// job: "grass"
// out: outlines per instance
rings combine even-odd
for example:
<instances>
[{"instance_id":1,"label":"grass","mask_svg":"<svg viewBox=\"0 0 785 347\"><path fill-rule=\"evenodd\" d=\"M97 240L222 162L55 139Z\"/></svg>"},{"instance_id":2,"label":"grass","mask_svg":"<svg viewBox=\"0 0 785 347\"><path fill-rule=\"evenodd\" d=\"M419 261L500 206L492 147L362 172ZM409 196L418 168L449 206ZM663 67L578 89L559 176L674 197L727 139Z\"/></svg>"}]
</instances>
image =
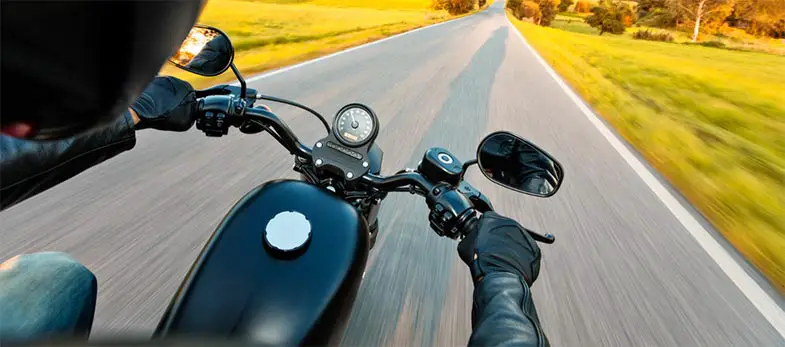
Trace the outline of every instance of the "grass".
<instances>
[{"instance_id":1,"label":"grass","mask_svg":"<svg viewBox=\"0 0 785 347\"><path fill-rule=\"evenodd\" d=\"M431 0L210 0L202 14L198 23L215 26L225 31L230 37L236 50L235 65L246 75L297 63L399 33L453 18L444 11L435 11L430 8ZM194 75L167 64L160 73L168 75L173 75L191 82L198 89L222 82L235 80L231 70L218 77L207 78Z\"/></svg>"},{"instance_id":2,"label":"grass","mask_svg":"<svg viewBox=\"0 0 785 347\"><path fill-rule=\"evenodd\" d=\"M621 36L605 35L601 37L585 24L560 17L550 29L519 21L509 14L509 18L549 64L629 142L698 208L736 248L762 271L781 292L785 294L785 67L785 56L670 43L633 40L629 33Z\"/></svg>"}]
</instances>

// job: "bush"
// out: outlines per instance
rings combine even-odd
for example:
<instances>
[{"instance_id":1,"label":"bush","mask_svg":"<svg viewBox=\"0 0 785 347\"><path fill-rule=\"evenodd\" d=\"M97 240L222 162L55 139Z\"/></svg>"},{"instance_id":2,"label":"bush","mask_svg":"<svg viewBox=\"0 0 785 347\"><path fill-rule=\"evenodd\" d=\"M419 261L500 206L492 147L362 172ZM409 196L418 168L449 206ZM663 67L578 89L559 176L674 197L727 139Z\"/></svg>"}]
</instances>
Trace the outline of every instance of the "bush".
<instances>
[{"instance_id":1,"label":"bush","mask_svg":"<svg viewBox=\"0 0 785 347\"><path fill-rule=\"evenodd\" d=\"M653 41L672 42L674 39L673 35L667 31L657 32L646 29L646 30L636 32L632 35L634 39L646 40Z\"/></svg>"},{"instance_id":2,"label":"bush","mask_svg":"<svg viewBox=\"0 0 785 347\"><path fill-rule=\"evenodd\" d=\"M696 43L696 44L707 47L720 48L725 48L726 46L723 42L717 41L705 41L707 42L702 42Z\"/></svg>"},{"instance_id":3,"label":"bush","mask_svg":"<svg viewBox=\"0 0 785 347\"><path fill-rule=\"evenodd\" d=\"M506 5L506 7L510 9L516 17L518 17L517 13L523 1L524 0L507 0Z\"/></svg>"},{"instance_id":4,"label":"bush","mask_svg":"<svg viewBox=\"0 0 785 347\"><path fill-rule=\"evenodd\" d=\"M569 7L573 4L573 0L561 0L561 1L559 4L558 8L560 12L564 12L568 11Z\"/></svg>"},{"instance_id":5,"label":"bush","mask_svg":"<svg viewBox=\"0 0 785 347\"><path fill-rule=\"evenodd\" d=\"M575 6L574 11L580 13L590 13L593 6L592 4L587 1L578 1Z\"/></svg>"},{"instance_id":6,"label":"bush","mask_svg":"<svg viewBox=\"0 0 785 347\"><path fill-rule=\"evenodd\" d=\"M432 8L439 10L445 10L452 15L463 14L470 12L474 7L474 0L432 0Z\"/></svg>"},{"instance_id":7,"label":"bush","mask_svg":"<svg viewBox=\"0 0 785 347\"><path fill-rule=\"evenodd\" d=\"M637 25L645 26L663 28L674 28L677 24L677 16L673 12L664 10L664 9L657 8L648 12L637 21Z\"/></svg>"},{"instance_id":8,"label":"bush","mask_svg":"<svg viewBox=\"0 0 785 347\"><path fill-rule=\"evenodd\" d=\"M533 1L524 1L520 6L518 11L518 15L519 19L522 18L529 18L532 22L537 23L541 22L542 15L540 9L539 4Z\"/></svg>"},{"instance_id":9,"label":"bush","mask_svg":"<svg viewBox=\"0 0 785 347\"><path fill-rule=\"evenodd\" d=\"M486 0L478 0L478 6L481 7L485 6L486 2Z\"/></svg>"},{"instance_id":10,"label":"bush","mask_svg":"<svg viewBox=\"0 0 785 347\"><path fill-rule=\"evenodd\" d=\"M625 32L624 18L627 13L626 13L624 5L618 2L606 1L604 3L591 9L592 15L586 18L586 22L591 26L600 30L600 36L604 33L621 34Z\"/></svg>"},{"instance_id":11,"label":"bush","mask_svg":"<svg viewBox=\"0 0 785 347\"><path fill-rule=\"evenodd\" d=\"M538 24L542 26L549 26L555 18L557 14L557 6L560 4L558 0L539 0L539 7L541 14L541 19Z\"/></svg>"}]
</instances>

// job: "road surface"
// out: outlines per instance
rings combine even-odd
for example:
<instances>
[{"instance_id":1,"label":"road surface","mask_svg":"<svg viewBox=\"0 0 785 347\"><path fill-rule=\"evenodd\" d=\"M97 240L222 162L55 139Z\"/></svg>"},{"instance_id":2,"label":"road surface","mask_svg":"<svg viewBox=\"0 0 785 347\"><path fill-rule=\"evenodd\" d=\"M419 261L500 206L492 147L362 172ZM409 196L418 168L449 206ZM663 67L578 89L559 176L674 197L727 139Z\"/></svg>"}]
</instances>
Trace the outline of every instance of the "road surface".
<instances>
[{"instance_id":1,"label":"road surface","mask_svg":"<svg viewBox=\"0 0 785 347\"><path fill-rule=\"evenodd\" d=\"M489 9L479 14L395 38L253 81L249 85L266 93L297 100L331 116L345 103L360 102L372 106L382 120L378 142L385 151L384 174L415 165L429 146L444 146L460 157L470 159L484 134L504 128L530 139L559 159L567 171L566 181L557 196L547 199L522 196L489 183L473 170L468 179L488 195L500 211L535 229L556 234L557 243L543 247L543 270L532 291L547 335L554 346L785 346L781 337L586 117L525 46L505 18L500 0ZM193 259L226 211L251 188L271 178L296 177L291 170L292 160L269 135L246 136L233 129L231 136L208 139L195 129L185 134L140 131L136 148L1 214L0 256L4 259L18 253L46 250L67 251L96 272L100 285L94 336L150 334ZM462 345L468 340L471 287L465 267L456 256L454 241L439 238L428 228L426 204L414 196L403 194L386 200L380 216L382 228L343 343L350 346ZM320 124L299 111L272 105L306 143L314 143L321 134Z\"/></svg>"}]
</instances>

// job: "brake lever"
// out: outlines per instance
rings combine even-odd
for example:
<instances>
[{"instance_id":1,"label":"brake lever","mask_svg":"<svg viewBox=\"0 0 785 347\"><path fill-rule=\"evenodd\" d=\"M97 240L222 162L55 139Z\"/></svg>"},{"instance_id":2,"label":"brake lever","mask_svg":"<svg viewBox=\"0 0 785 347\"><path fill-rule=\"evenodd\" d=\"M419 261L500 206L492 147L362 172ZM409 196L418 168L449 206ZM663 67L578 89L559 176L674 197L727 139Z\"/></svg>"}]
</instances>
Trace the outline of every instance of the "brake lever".
<instances>
[{"instance_id":1,"label":"brake lever","mask_svg":"<svg viewBox=\"0 0 785 347\"><path fill-rule=\"evenodd\" d=\"M466 196L472 203L477 211L482 213L494 210L489 199L478 190L465 181L461 181L457 189ZM524 230L536 241L547 244L551 244L555 242L555 237L552 233L541 234L533 230L524 227Z\"/></svg>"},{"instance_id":2,"label":"brake lever","mask_svg":"<svg viewBox=\"0 0 785 347\"><path fill-rule=\"evenodd\" d=\"M241 87L226 84L222 84L209 88L201 90L196 90L195 94L197 98L202 98L207 96L216 95L227 95L231 94L237 96L239 96L241 92ZM246 94L246 101L251 108L258 97L257 91L251 88L248 88Z\"/></svg>"},{"instance_id":3,"label":"brake lever","mask_svg":"<svg viewBox=\"0 0 785 347\"><path fill-rule=\"evenodd\" d=\"M478 190L465 181L461 180L458 185L458 190L466 196L473 204L475 209L482 213L490 211L493 211L493 207L489 199Z\"/></svg>"},{"instance_id":4,"label":"brake lever","mask_svg":"<svg viewBox=\"0 0 785 347\"><path fill-rule=\"evenodd\" d=\"M547 244L551 244L555 242L555 237L552 233L541 234L525 227L523 227L526 232L536 241Z\"/></svg>"}]
</instances>

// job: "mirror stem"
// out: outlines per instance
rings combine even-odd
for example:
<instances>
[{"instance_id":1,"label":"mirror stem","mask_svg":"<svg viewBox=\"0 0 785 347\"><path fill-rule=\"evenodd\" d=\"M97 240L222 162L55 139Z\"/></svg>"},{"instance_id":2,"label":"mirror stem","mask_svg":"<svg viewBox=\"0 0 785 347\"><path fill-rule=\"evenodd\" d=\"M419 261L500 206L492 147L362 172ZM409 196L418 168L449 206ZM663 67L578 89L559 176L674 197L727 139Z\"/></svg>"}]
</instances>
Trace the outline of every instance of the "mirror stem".
<instances>
[{"instance_id":1,"label":"mirror stem","mask_svg":"<svg viewBox=\"0 0 785 347\"><path fill-rule=\"evenodd\" d=\"M231 68L233 72L236 76L240 83L241 89L241 93L240 98L243 100L247 99L246 98L246 83L244 79L237 68L236 67L234 63L232 61Z\"/></svg>"},{"instance_id":2,"label":"mirror stem","mask_svg":"<svg viewBox=\"0 0 785 347\"><path fill-rule=\"evenodd\" d=\"M466 172L470 166L478 163L477 159L474 159L466 161L463 165L462 170L462 171L460 175L460 179L458 180L459 182L462 181Z\"/></svg>"}]
</instances>

